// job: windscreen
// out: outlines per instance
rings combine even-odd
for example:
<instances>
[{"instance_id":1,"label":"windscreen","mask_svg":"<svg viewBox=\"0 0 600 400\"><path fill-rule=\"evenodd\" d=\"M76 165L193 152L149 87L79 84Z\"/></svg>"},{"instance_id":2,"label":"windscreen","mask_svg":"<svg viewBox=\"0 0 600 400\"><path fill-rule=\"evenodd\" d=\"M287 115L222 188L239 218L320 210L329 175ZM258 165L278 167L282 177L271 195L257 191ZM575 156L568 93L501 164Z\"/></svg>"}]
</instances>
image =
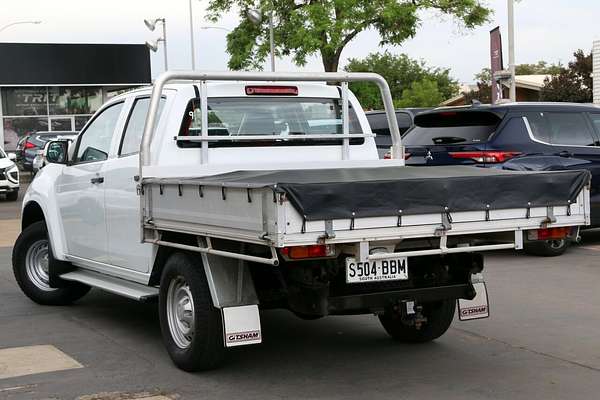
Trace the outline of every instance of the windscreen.
<instances>
[{"instance_id":1,"label":"windscreen","mask_svg":"<svg viewBox=\"0 0 600 400\"><path fill-rule=\"evenodd\" d=\"M491 112L466 112L449 112L429 113L416 116L414 122L416 126L404 136L404 144L408 146L413 145L433 145L474 143L485 142L496 129L501 120L501 117Z\"/></svg>"},{"instance_id":2,"label":"windscreen","mask_svg":"<svg viewBox=\"0 0 600 400\"><path fill-rule=\"evenodd\" d=\"M208 102L208 136L256 136L261 145L306 145L308 141L312 144L340 144L341 140L285 140L286 137L307 135L338 134L343 134L341 112L342 107L340 99L287 97L267 98L245 97L241 98L211 98ZM191 101L183 121L180 136L200 136L202 123L199 98ZM349 109L350 115L349 134L361 134L362 130L351 105ZM209 142L210 147L229 146L256 146L256 142L248 142L222 141L220 142ZM281 136L282 141L272 141L268 144L261 141L260 136ZM186 147L201 145L195 141L194 143L186 143Z\"/></svg>"}]
</instances>

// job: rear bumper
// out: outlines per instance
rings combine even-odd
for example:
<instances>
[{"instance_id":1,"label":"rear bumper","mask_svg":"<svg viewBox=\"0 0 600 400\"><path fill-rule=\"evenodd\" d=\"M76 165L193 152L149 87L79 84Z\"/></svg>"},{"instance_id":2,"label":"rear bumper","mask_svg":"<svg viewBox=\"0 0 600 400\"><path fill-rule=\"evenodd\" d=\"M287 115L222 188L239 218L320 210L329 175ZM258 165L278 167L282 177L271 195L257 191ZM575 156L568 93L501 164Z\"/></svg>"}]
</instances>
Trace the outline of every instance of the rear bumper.
<instances>
[{"instance_id":1,"label":"rear bumper","mask_svg":"<svg viewBox=\"0 0 600 400\"><path fill-rule=\"evenodd\" d=\"M379 309L385 309L398 303L399 301L408 300L420 302L429 302L450 299L473 299L475 295L475 290L471 284L457 284L453 285L411 289L357 295L353 295L330 297L328 300L328 310L329 314L340 314L363 313Z\"/></svg>"}]
</instances>

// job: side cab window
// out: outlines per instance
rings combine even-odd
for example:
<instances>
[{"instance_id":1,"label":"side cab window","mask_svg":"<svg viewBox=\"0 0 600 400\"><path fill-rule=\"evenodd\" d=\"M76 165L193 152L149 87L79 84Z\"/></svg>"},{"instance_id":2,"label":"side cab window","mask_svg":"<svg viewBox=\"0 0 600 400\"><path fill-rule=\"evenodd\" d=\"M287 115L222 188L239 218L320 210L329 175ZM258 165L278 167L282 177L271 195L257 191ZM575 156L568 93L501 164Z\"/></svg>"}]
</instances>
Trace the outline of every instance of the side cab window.
<instances>
[{"instance_id":1,"label":"side cab window","mask_svg":"<svg viewBox=\"0 0 600 400\"><path fill-rule=\"evenodd\" d=\"M135 100L132 107L126 122L124 132L120 144L118 152L119 156L126 156L139 153L143 132L150 102L150 97L140 97ZM161 98L159 105L158 114L160 119L166 98Z\"/></svg>"},{"instance_id":2,"label":"side cab window","mask_svg":"<svg viewBox=\"0 0 600 400\"><path fill-rule=\"evenodd\" d=\"M80 138L77 147L74 163L83 163L101 161L107 160L112 140L123 106L124 102L119 102L111 105L102 110L87 126L87 128L80 134Z\"/></svg>"}]
</instances>

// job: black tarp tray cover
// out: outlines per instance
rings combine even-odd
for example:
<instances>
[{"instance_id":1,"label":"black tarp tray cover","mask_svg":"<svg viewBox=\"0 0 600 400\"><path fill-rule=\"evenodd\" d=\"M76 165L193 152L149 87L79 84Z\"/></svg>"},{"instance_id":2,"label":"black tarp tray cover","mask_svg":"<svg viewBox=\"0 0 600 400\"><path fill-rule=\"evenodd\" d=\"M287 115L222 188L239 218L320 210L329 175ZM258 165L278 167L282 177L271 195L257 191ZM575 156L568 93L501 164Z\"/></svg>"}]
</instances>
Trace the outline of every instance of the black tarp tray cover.
<instances>
[{"instance_id":1,"label":"black tarp tray cover","mask_svg":"<svg viewBox=\"0 0 600 400\"><path fill-rule=\"evenodd\" d=\"M196 184L220 184L228 186L256 188L269 187L278 192L284 192L297 211L307 220L335 219L420 214L443 212L453 212L553 206L565 206L576 201L578 195L591 178L589 171L577 170L530 172L459 166L429 167L413 167L392 166L388 167L274 170L244 170L200 178L184 179L181 183Z\"/></svg>"}]
</instances>

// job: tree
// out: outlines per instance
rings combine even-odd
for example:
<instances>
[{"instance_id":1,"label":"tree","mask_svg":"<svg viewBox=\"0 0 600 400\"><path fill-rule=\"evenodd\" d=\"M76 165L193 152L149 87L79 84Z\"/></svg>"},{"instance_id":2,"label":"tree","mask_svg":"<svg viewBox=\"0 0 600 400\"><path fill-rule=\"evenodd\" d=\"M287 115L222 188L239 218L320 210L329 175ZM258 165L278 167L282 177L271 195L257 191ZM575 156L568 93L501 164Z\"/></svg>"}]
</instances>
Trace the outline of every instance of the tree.
<instances>
[{"instance_id":1,"label":"tree","mask_svg":"<svg viewBox=\"0 0 600 400\"><path fill-rule=\"evenodd\" d=\"M549 64L545 61L539 61L535 64L524 64L516 65L515 68L516 75L558 75L563 68L561 64Z\"/></svg>"},{"instance_id":2,"label":"tree","mask_svg":"<svg viewBox=\"0 0 600 400\"><path fill-rule=\"evenodd\" d=\"M414 82L410 88L404 90L401 99L394 103L397 108L413 107L430 107L439 105L445 99L438 87L438 83L434 80L426 78L421 81Z\"/></svg>"},{"instance_id":3,"label":"tree","mask_svg":"<svg viewBox=\"0 0 600 400\"><path fill-rule=\"evenodd\" d=\"M545 84L541 91L540 97L544 101L571 102L577 102L581 103L592 102L593 98L593 91L592 72L593 68L592 59L592 54L587 55L580 49L574 53L575 60L568 63L568 68L562 68L560 74L546 80Z\"/></svg>"},{"instance_id":4,"label":"tree","mask_svg":"<svg viewBox=\"0 0 600 400\"><path fill-rule=\"evenodd\" d=\"M376 29L380 36L379 45L398 45L415 35L417 28L421 23L422 10L434 10L454 17L467 28L473 28L482 24L488 19L491 11L482 4L482 0L284 0L209 0L208 19L216 22L222 14L235 7L240 10L240 23L227 37L227 50L230 55L228 66L233 70L259 68L269 53L269 41L268 18L264 18L259 26L253 24L246 17L246 11L251 8L260 8L266 16L272 11L274 15L274 38L277 56L290 56L297 65L305 65L309 56L316 54L320 55L325 71L337 71L343 48L360 33L368 29Z\"/></svg>"},{"instance_id":5,"label":"tree","mask_svg":"<svg viewBox=\"0 0 600 400\"><path fill-rule=\"evenodd\" d=\"M428 67L424 61L411 59L406 54L394 55L386 51L382 53L373 53L362 59L350 59L344 70L351 72L374 72L383 76L388 82L393 99L399 102L404 97L404 92L417 82L421 83L420 88L429 90L431 95L431 86L435 85L438 94L442 101L453 96L458 91L458 84L450 75L450 69L434 68ZM372 84L360 82L350 84L351 90L356 94L363 107L370 109L379 109L383 107L378 88ZM419 106L431 106L438 105L440 101L432 103L438 96L431 97L430 104L419 104Z\"/></svg>"}]
</instances>

